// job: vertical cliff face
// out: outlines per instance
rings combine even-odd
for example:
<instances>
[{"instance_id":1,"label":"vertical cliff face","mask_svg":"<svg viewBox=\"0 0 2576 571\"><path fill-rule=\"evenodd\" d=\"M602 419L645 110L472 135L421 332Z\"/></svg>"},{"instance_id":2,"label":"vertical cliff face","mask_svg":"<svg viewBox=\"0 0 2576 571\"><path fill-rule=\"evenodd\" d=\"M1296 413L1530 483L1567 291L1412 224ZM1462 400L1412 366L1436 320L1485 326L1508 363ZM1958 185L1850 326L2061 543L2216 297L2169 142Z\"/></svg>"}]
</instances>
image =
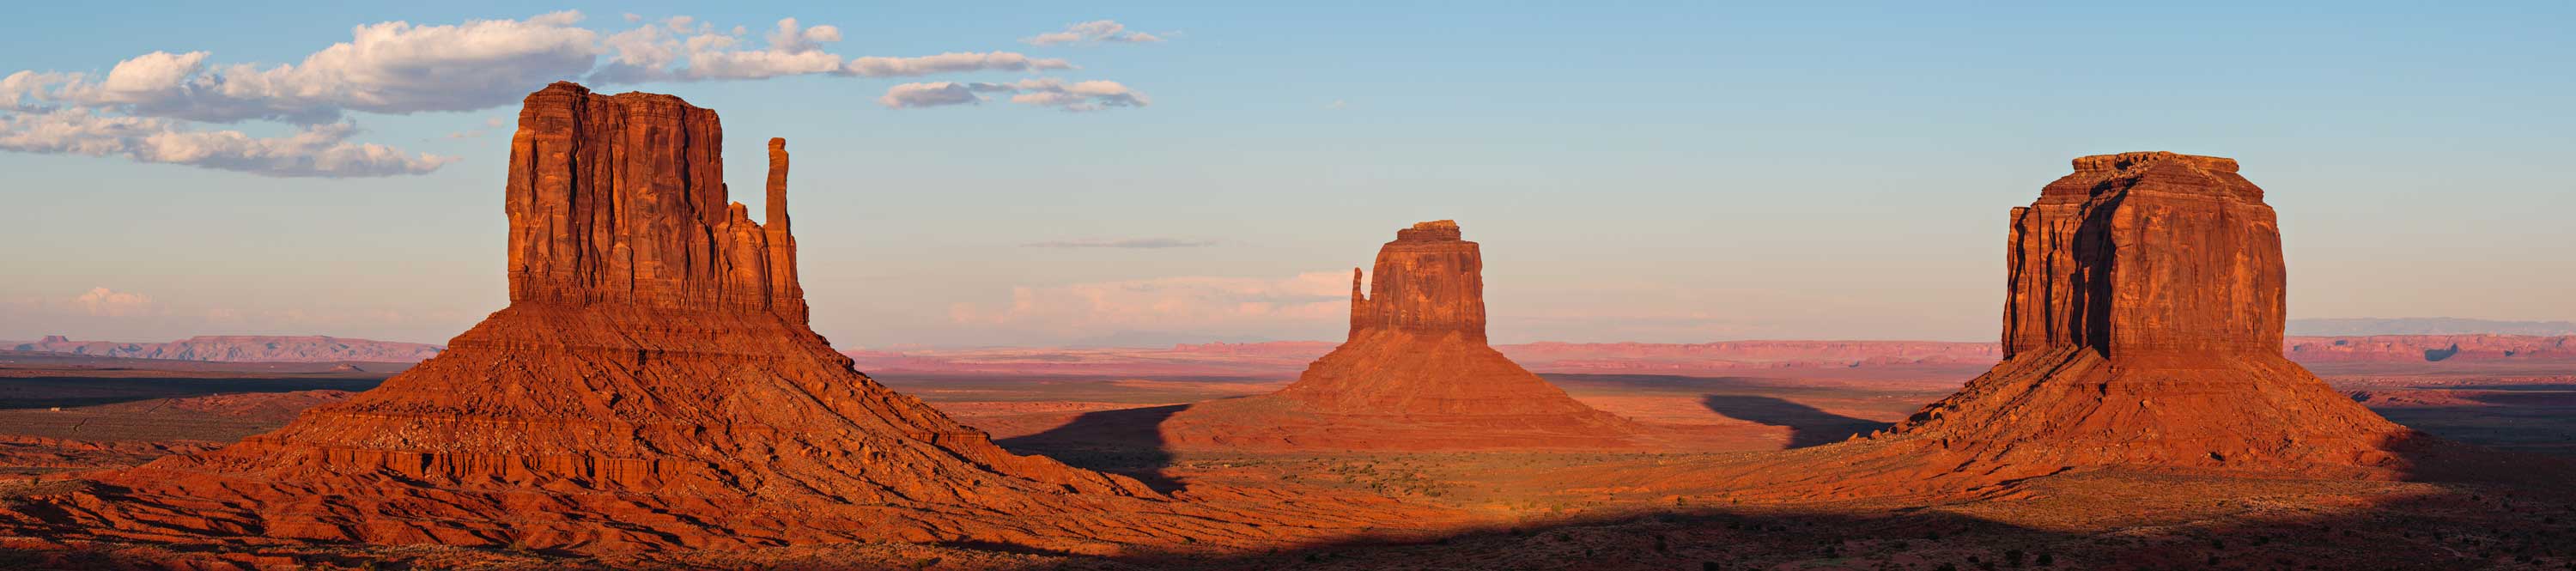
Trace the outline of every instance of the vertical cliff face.
<instances>
[{"instance_id":1,"label":"vertical cliff face","mask_svg":"<svg viewBox=\"0 0 2576 571\"><path fill-rule=\"evenodd\" d=\"M1398 231L1398 238L1383 245L1376 259L1369 295L1360 298L1355 274L1351 337L1355 339L1372 332L1389 331L1423 335L1456 335L1479 344L1486 343L1486 326L1479 244L1461 239L1461 230L1453 220L1423 222Z\"/></svg>"},{"instance_id":2,"label":"vertical cliff face","mask_svg":"<svg viewBox=\"0 0 2576 571\"><path fill-rule=\"evenodd\" d=\"M674 308L719 305L774 310L801 319L805 308L794 275L794 243L786 222L784 197L787 161L783 139L772 139L768 192L769 228L750 220L742 205L728 203L721 159L722 132L717 114L668 95L633 93L610 96L594 94L573 83L557 83L526 98L512 146L506 204L510 225L508 255L511 301L586 302L615 301Z\"/></svg>"},{"instance_id":3,"label":"vertical cliff face","mask_svg":"<svg viewBox=\"0 0 2576 571\"><path fill-rule=\"evenodd\" d=\"M1343 345L1311 364L1297 382L1271 395L1198 404L1163 423L1166 441L1182 447L1274 449L1462 450L1467 449L1593 449L1634 447L1640 427L1624 419L1588 407L1488 346L1479 248L1475 242L1463 241L1457 223L1444 220L1415 224L1382 246L1369 281L1354 269L1349 337Z\"/></svg>"},{"instance_id":4,"label":"vertical cliff face","mask_svg":"<svg viewBox=\"0 0 2576 571\"><path fill-rule=\"evenodd\" d=\"M2008 247L2010 292L2006 303L2003 338L2007 356L2054 347L2083 347L2108 355L2169 351L2209 353L2276 353L2283 339L2285 275L2276 215L2262 200L2264 191L2236 173L2238 165L2231 159L2152 152L2080 157L2074 172L2048 185L2033 206L2014 209Z\"/></svg>"}]
</instances>

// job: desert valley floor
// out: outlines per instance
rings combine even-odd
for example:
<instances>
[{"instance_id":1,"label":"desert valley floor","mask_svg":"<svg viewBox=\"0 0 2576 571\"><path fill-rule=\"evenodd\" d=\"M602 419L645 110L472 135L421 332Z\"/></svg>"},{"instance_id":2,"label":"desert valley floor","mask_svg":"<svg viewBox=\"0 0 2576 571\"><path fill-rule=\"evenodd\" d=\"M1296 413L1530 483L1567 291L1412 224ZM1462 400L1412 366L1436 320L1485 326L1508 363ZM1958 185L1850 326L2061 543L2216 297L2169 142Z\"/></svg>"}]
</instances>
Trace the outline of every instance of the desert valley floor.
<instances>
[{"instance_id":1,"label":"desert valley floor","mask_svg":"<svg viewBox=\"0 0 2576 571\"><path fill-rule=\"evenodd\" d=\"M1176 360L1162 350L989 350L924 357L857 352L860 364L892 389L918 396L1011 449L1132 477L1177 497L1274 493L1276 502L1328 497L1418 518L1334 540L1253 552L1208 550L1098 557L983 546L880 543L592 557L525 549L276 546L209 555L210 548L119 544L68 545L45 537L0 538L0 566L120 566L179 560L264 565L490 567L949 568L1904 569L2093 568L2343 569L2358 568L2576 568L2576 490L2543 482L2290 480L2182 472L2097 471L2032 479L1980 496L1933 501L1735 498L1723 490L1646 490L1623 485L1622 473L1823 446L1884 427L1957 389L1987 366L1972 360L1680 371L1664 374L1553 371L1598 369L1568 361L1532 367L1591 407L1701 436L1697 452L1199 453L1168 451L1153 428L1182 404L1271 392L1294 379L1303 354L1273 359ZM84 471L135 465L162 455L202 451L283 425L304 408L345 398L409 366L405 363L221 363L6 352L0 363L0 497L41 493ZM2555 359L2307 362L2336 388L2395 421L2443 438L2546 458L2576 457L2576 366Z\"/></svg>"}]
</instances>

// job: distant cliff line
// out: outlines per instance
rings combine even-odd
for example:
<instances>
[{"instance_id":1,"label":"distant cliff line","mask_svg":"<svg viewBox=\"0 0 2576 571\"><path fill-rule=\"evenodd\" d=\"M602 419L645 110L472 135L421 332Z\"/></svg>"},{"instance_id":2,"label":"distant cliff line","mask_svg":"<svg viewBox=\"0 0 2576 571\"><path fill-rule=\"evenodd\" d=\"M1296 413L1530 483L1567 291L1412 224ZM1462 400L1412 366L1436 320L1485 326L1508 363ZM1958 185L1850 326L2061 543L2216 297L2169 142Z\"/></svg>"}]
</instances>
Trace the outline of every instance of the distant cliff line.
<instances>
[{"instance_id":1,"label":"distant cliff line","mask_svg":"<svg viewBox=\"0 0 2576 571\"><path fill-rule=\"evenodd\" d=\"M34 342L0 343L0 347L12 350L123 358L221 362L338 362L342 361L410 363L424 360L443 351L444 347L437 345L324 336L279 336L223 335L198 336L170 342L75 341L56 334Z\"/></svg>"},{"instance_id":2,"label":"distant cliff line","mask_svg":"<svg viewBox=\"0 0 2576 571\"><path fill-rule=\"evenodd\" d=\"M1497 350L1536 369L1552 371L1600 370L1849 367L1921 364L1987 364L2001 358L1998 343L1971 342L1854 340L1752 340L1686 344L1625 342L1589 343L1547 342L1495 345ZM890 370L1036 372L1040 369L1088 370L1104 367L1123 371L1122 357L1140 360L1175 359L1179 371L1206 367L1253 369L1300 367L1335 346L1326 341L1275 341L1248 343L1181 344L1169 347L1072 349L1038 347L880 351L848 350L864 367ZM54 335L35 342L0 342L0 349L112 357L222 362L417 362L445 350L438 345L325 336L214 335L164 342L77 341ZM2284 355L2301 362L2410 362L2516 360L2576 360L2576 335L2445 334L2439 335L2293 336L2285 340ZM1077 360L1038 359L1038 355L1082 354L1098 358Z\"/></svg>"},{"instance_id":3,"label":"distant cliff line","mask_svg":"<svg viewBox=\"0 0 2576 571\"><path fill-rule=\"evenodd\" d=\"M2289 335L2297 336L2459 335L2489 334L2500 335L2556 336L2576 335L2576 322L2562 321L2513 321L2436 317L2418 318L2339 318L2293 319L2288 322Z\"/></svg>"}]
</instances>

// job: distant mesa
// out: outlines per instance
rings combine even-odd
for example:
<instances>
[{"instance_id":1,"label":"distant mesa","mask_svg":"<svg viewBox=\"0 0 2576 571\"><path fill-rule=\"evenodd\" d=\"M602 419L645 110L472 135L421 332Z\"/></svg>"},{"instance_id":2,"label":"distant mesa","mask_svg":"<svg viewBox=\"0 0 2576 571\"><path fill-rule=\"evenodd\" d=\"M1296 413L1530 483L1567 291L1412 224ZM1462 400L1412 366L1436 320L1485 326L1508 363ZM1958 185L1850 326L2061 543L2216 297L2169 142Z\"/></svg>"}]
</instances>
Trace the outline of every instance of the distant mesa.
<instances>
[{"instance_id":1,"label":"distant mesa","mask_svg":"<svg viewBox=\"0 0 2576 571\"><path fill-rule=\"evenodd\" d=\"M323 362L346 361L411 363L435 356L444 348L434 345L324 336L264 336L240 335L198 336L171 342L150 343L96 341L75 341L59 334L31 343L22 343L9 347L14 350L125 358L228 362Z\"/></svg>"},{"instance_id":2,"label":"distant mesa","mask_svg":"<svg viewBox=\"0 0 2576 571\"><path fill-rule=\"evenodd\" d=\"M1264 450L1388 450L1597 449L1637 447L1644 427L1581 403L1488 346L1479 244L1464 240L1456 222L1445 220L1413 224L1380 248L1371 279L1364 284L1359 269L1354 269L1348 338L1344 343L1308 366L1297 382L1273 394L1199 403L1162 422L1163 438L1174 447Z\"/></svg>"},{"instance_id":3,"label":"distant mesa","mask_svg":"<svg viewBox=\"0 0 2576 571\"><path fill-rule=\"evenodd\" d=\"M2563 336L2576 335L2576 322L2560 321L2512 321L2436 317L2432 318L2321 318L2288 320L2288 334L2295 336L2417 336L2450 335Z\"/></svg>"},{"instance_id":4,"label":"distant mesa","mask_svg":"<svg viewBox=\"0 0 2576 571\"><path fill-rule=\"evenodd\" d=\"M49 497L68 533L157 542L195 538L504 546L589 553L861 541L948 542L1099 554L1141 545L1216 544L1288 537L1359 516L1297 512L1295 507L1235 507L1219 518L1166 498L1135 480L1003 451L980 432L863 375L809 327L785 196L788 156L782 139L770 140L766 224L750 220L743 204L727 202L717 114L663 94L598 95L568 82L528 95L511 146L507 185L509 305L453 340L449 350L350 399L312 409L282 429L203 455L175 456L100 477L85 491Z\"/></svg>"},{"instance_id":5,"label":"distant mesa","mask_svg":"<svg viewBox=\"0 0 2576 571\"><path fill-rule=\"evenodd\" d=\"M2286 343L2285 355L2292 360L2311 365L2344 362L2400 362L2445 363L2512 361L2535 362L2561 362L2576 361L2576 336L2542 336L2475 334L2447 334L2443 335L2384 335L2341 337L2290 337Z\"/></svg>"}]
</instances>

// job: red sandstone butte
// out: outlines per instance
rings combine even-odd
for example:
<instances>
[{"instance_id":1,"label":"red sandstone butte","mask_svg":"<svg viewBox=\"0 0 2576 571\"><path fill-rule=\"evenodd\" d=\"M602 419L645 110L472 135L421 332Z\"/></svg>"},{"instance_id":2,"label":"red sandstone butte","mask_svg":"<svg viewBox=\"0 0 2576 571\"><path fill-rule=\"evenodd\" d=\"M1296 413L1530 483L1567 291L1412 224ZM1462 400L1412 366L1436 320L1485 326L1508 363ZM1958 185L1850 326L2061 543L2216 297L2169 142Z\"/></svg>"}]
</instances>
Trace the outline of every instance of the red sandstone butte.
<instances>
[{"instance_id":1,"label":"red sandstone butte","mask_svg":"<svg viewBox=\"0 0 2576 571\"><path fill-rule=\"evenodd\" d=\"M2013 210L2007 261L2010 275L2003 322L2004 360L1995 369L1889 431L1897 437L1937 439L1989 461L2073 465L2128 463L2303 472L2342 472L2399 467L2384 445L2413 435L2362 407L2282 356L2286 274L2275 213L2232 159L2152 152L2076 158L2074 172L2046 186L2033 206Z\"/></svg>"},{"instance_id":2,"label":"red sandstone butte","mask_svg":"<svg viewBox=\"0 0 2576 571\"><path fill-rule=\"evenodd\" d=\"M145 541L434 543L596 552L739 547L861 540L968 542L1074 552L1114 552L1141 545L1259 544L1337 523L1334 515L1294 514L1287 508L1212 509L1170 500L1130 478L1072 468L1048 458L1008 454L981 432L871 380L809 328L786 210L784 141L771 139L766 225L726 198L717 114L663 94L600 95L559 82L527 97L512 144L507 197L510 305L454 339L447 351L344 402L313 408L282 429L203 455L175 456L99 477L87 491L46 498L48 506L18 510L98 537Z\"/></svg>"},{"instance_id":3,"label":"red sandstone butte","mask_svg":"<svg viewBox=\"0 0 2576 571\"><path fill-rule=\"evenodd\" d=\"M1355 268L1348 338L1342 345L1312 363L1297 382L1273 394L1199 403L1163 422L1164 439L1174 446L1274 450L1345 450L1599 449L1635 446L1640 427L1625 419L1586 406L1488 346L1479 244L1463 240L1455 222L1445 220L1415 224L1381 247L1366 294Z\"/></svg>"},{"instance_id":4,"label":"red sandstone butte","mask_svg":"<svg viewBox=\"0 0 2576 571\"><path fill-rule=\"evenodd\" d=\"M2002 362L1964 388L1889 429L1849 443L1790 451L1758 462L1719 467L1679 479L1732 487L1794 489L1804 494L1842 496L1974 488L2058 472L2099 468L2198 469L2305 477L2397 478L2411 475L2423 455L2447 446L2383 419L2283 357L2285 271L2275 214L2231 159L2149 152L2079 157L2074 172L2048 185L2034 204L2011 212Z\"/></svg>"}]
</instances>

